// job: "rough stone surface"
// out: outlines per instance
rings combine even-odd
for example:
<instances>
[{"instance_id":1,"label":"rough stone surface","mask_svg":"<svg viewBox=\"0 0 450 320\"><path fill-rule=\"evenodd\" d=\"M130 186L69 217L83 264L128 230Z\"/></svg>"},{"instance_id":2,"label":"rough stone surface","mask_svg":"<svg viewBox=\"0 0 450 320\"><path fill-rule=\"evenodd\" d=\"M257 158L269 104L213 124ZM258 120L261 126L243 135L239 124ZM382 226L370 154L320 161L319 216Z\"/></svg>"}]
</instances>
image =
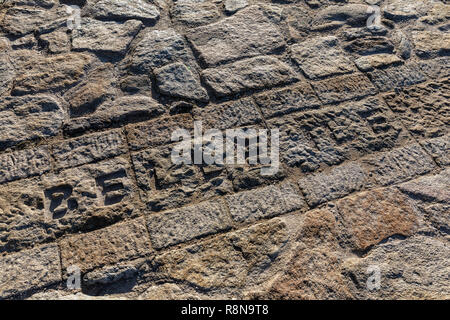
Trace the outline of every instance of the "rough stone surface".
<instances>
[{"instance_id":1,"label":"rough stone surface","mask_svg":"<svg viewBox=\"0 0 450 320\"><path fill-rule=\"evenodd\" d=\"M72 167L100 160L117 156L125 152L125 137L123 133L119 131L111 131L107 133L97 133L70 140L54 145L52 154L56 162L56 167L59 169Z\"/></svg>"},{"instance_id":2,"label":"rough stone surface","mask_svg":"<svg viewBox=\"0 0 450 320\"><path fill-rule=\"evenodd\" d=\"M364 160L364 163L370 167L369 171L372 178L376 184L386 185L397 182L423 174L431 171L435 166L434 162L430 156L417 144L412 144L409 146L398 148L369 158Z\"/></svg>"},{"instance_id":3,"label":"rough stone surface","mask_svg":"<svg viewBox=\"0 0 450 320\"><path fill-rule=\"evenodd\" d=\"M338 39L332 36L318 38L298 44L292 46L292 57L299 65L308 78L315 79L327 76L335 75L353 72L356 68L340 47Z\"/></svg>"},{"instance_id":4,"label":"rough stone surface","mask_svg":"<svg viewBox=\"0 0 450 320\"><path fill-rule=\"evenodd\" d=\"M389 106L396 114L401 115L402 121L411 133L418 137L434 137L443 135L448 133L450 121L449 115L450 109L448 104L450 83L448 78L443 80L421 85L411 88L407 88L396 93L389 94L385 96L385 100Z\"/></svg>"},{"instance_id":5,"label":"rough stone surface","mask_svg":"<svg viewBox=\"0 0 450 320\"><path fill-rule=\"evenodd\" d=\"M325 104L334 103L352 99L355 98L360 98L377 92L373 84L369 81L367 77L361 74L350 74L352 75L347 75L315 82L312 85L321 101Z\"/></svg>"},{"instance_id":6,"label":"rough stone surface","mask_svg":"<svg viewBox=\"0 0 450 320\"><path fill-rule=\"evenodd\" d=\"M298 183L309 204L315 206L323 202L340 198L353 192L361 190L365 185L367 177L362 168L358 164L350 163L332 169L330 172L318 173L299 180Z\"/></svg>"},{"instance_id":7,"label":"rough stone surface","mask_svg":"<svg viewBox=\"0 0 450 320\"><path fill-rule=\"evenodd\" d=\"M395 235L408 236L412 234L417 226L417 216L414 210L408 203L402 193L397 190L383 189L376 189L374 190L362 192L337 201L337 206L343 222L343 227L346 228L351 235L348 246L357 251L363 251L390 236Z\"/></svg>"},{"instance_id":8,"label":"rough stone surface","mask_svg":"<svg viewBox=\"0 0 450 320\"><path fill-rule=\"evenodd\" d=\"M331 107L320 110L290 115L280 118L275 118L269 122L271 128L278 128L280 132L280 159L290 167L299 167L305 172L314 171L323 166L337 165L347 159L354 159L356 154L365 154L385 149L389 149L402 143L409 136L402 127L400 123L396 122L394 116L379 99L371 98L355 103L347 103L338 107Z\"/></svg>"},{"instance_id":9,"label":"rough stone surface","mask_svg":"<svg viewBox=\"0 0 450 320\"><path fill-rule=\"evenodd\" d=\"M408 297L410 299L448 299L450 293L448 289L448 279L450 251L446 241L423 236L416 236L403 240L394 240L382 245L375 249L366 257L360 260L351 260L345 263L344 272L354 279L354 284L349 284L353 290L356 299L400 299ZM381 289L371 291L359 288L366 288L365 284L369 280L366 271L372 265L378 266L381 276Z\"/></svg>"},{"instance_id":10,"label":"rough stone surface","mask_svg":"<svg viewBox=\"0 0 450 320\"><path fill-rule=\"evenodd\" d=\"M46 242L54 240L62 235L104 227L124 218L138 215L137 211L132 203L134 191L130 170L125 160L120 157L102 162L63 171L57 175L53 173L48 173L38 178L15 181L0 187L0 219L2 227L0 231L0 252L17 250L35 243Z\"/></svg>"},{"instance_id":11,"label":"rough stone surface","mask_svg":"<svg viewBox=\"0 0 450 320\"><path fill-rule=\"evenodd\" d=\"M415 64L407 64L402 66L394 68L390 68L381 70L377 70L369 73L369 76L374 84L382 91L394 91L395 89L409 86L423 82L426 80L425 75L421 71L419 67Z\"/></svg>"},{"instance_id":12,"label":"rough stone surface","mask_svg":"<svg viewBox=\"0 0 450 320\"><path fill-rule=\"evenodd\" d=\"M147 223L153 247L159 249L210 234L213 234L226 229L231 226L223 203L220 202L212 203L205 202L200 204L173 211L150 215Z\"/></svg>"},{"instance_id":13,"label":"rough stone surface","mask_svg":"<svg viewBox=\"0 0 450 320\"><path fill-rule=\"evenodd\" d=\"M8 97L0 98L0 125L2 129L0 136L0 150L29 140L33 140L42 139L55 136L59 133L64 117L64 112L57 101L53 97L45 95L34 95L36 96L13 97Z\"/></svg>"},{"instance_id":14,"label":"rough stone surface","mask_svg":"<svg viewBox=\"0 0 450 320\"><path fill-rule=\"evenodd\" d=\"M50 285L54 284L61 280L61 268L59 262L59 254L57 244L51 244L24 251L0 258L0 265L2 271L0 275L0 297L5 298L12 295L19 295L26 291L35 290Z\"/></svg>"},{"instance_id":15,"label":"rough stone surface","mask_svg":"<svg viewBox=\"0 0 450 320\"><path fill-rule=\"evenodd\" d=\"M155 30L147 32L133 50L132 60L131 62L133 69L139 72L150 72L155 68L159 68L165 65L177 62L181 62L188 66L196 68L193 55L188 45L182 36L172 29L167 29L165 30Z\"/></svg>"},{"instance_id":16,"label":"rough stone surface","mask_svg":"<svg viewBox=\"0 0 450 320\"><path fill-rule=\"evenodd\" d=\"M84 19L80 28L75 29L72 38L72 49L79 51L90 51L98 53L104 53L123 54L126 52L131 41L141 28L142 24L140 21L134 20L129 20L121 24L113 22L103 22L91 19Z\"/></svg>"},{"instance_id":17,"label":"rough stone surface","mask_svg":"<svg viewBox=\"0 0 450 320\"><path fill-rule=\"evenodd\" d=\"M240 93L246 90L269 88L274 86L292 82L295 78L293 71L289 66L273 57L267 56L262 56L236 62L233 64L222 67L206 69L202 72L202 76L206 84L213 90L216 95L220 97L228 95Z\"/></svg>"},{"instance_id":18,"label":"rough stone surface","mask_svg":"<svg viewBox=\"0 0 450 320\"><path fill-rule=\"evenodd\" d=\"M62 265L65 271L70 265L76 265L83 271L87 271L100 266L109 265L124 260L145 256L148 251L150 242L149 242L147 233L142 222L138 219L129 221L83 235L75 235L65 239L60 242Z\"/></svg>"},{"instance_id":19,"label":"rough stone surface","mask_svg":"<svg viewBox=\"0 0 450 320\"><path fill-rule=\"evenodd\" d=\"M78 82L83 76L91 61L90 57L81 53L70 53L51 56L44 56L34 51L28 50L19 50L13 59L13 64L16 70L21 70L20 74L15 77L14 82L13 93L18 94L28 94L49 91L57 91L68 87Z\"/></svg>"},{"instance_id":20,"label":"rough stone surface","mask_svg":"<svg viewBox=\"0 0 450 320\"><path fill-rule=\"evenodd\" d=\"M193 111L194 115L194 120L197 121L201 120L204 128L212 128L222 130L238 127L242 127L248 125L261 122L262 118L258 112L257 105L250 99L243 99L238 101L209 107L205 109L198 108Z\"/></svg>"},{"instance_id":21,"label":"rough stone surface","mask_svg":"<svg viewBox=\"0 0 450 320\"><path fill-rule=\"evenodd\" d=\"M109 20L121 20L136 19L150 22L154 22L158 19L160 15L159 11L156 6L146 1L140 0L122 1L124 0L100 0L94 4L91 10L92 13L95 18Z\"/></svg>"},{"instance_id":22,"label":"rough stone surface","mask_svg":"<svg viewBox=\"0 0 450 320\"><path fill-rule=\"evenodd\" d=\"M255 190L235 194L226 198L233 220L240 222L248 222L257 220L263 218L269 218L295 210L300 210L305 208L305 203L302 197L292 184L287 183L279 186L270 186Z\"/></svg>"},{"instance_id":23,"label":"rough stone surface","mask_svg":"<svg viewBox=\"0 0 450 320\"><path fill-rule=\"evenodd\" d=\"M171 14L175 22L184 26L190 27L194 27L203 25L217 21L220 17L219 9L217 5L214 1L194 0L179 0L181 1L176 1L171 9Z\"/></svg>"},{"instance_id":24,"label":"rough stone surface","mask_svg":"<svg viewBox=\"0 0 450 320\"><path fill-rule=\"evenodd\" d=\"M198 74L191 72L186 65L179 63L174 63L155 70L157 85L161 93L171 96L176 97L190 99L207 102L209 97L205 89L201 86Z\"/></svg>"},{"instance_id":25,"label":"rough stone surface","mask_svg":"<svg viewBox=\"0 0 450 320\"><path fill-rule=\"evenodd\" d=\"M189 300L282 299L450 299L450 160L449 57L450 3L439 0L0 0L0 299L61 300L185 299ZM67 290L67 280L74 280L73 266L81 269L81 289ZM221 143L225 162L210 162L221 157Z\"/></svg>"},{"instance_id":26,"label":"rough stone surface","mask_svg":"<svg viewBox=\"0 0 450 320\"><path fill-rule=\"evenodd\" d=\"M14 77L15 72L12 65L9 60L8 56L5 54L0 54L0 95L10 90L11 90L12 85L12 81Z\"/></svg>"},{"instance_id":27,"label":"rough stone surface","mask_svg":"<svg viewBox=\"0 0 450 320\"><path fill-rule=\"evenodd\" d=\"M162 114L165 112L165 108L152 98L141 95L135 95L131 96L124 96L110 102L106 102L98 107L93 113L83 116L71 119L69 123L66 124L65 131L71 134L78 133L94 129L100 129L107 128L112 125L123 122L133 122L137 119L141 121L147 119L153 118Z\"/></svg>"},{"instance_id":28,"label":"rough stone surface","mask_svg":"<svg viewBox=\"0 0 450 320\"><path fill-rule=\"evenodd\" d=\"M206 27L200 27L193 30L188 36L189 40L194 44L194 48L200 52L202 60L209 66L213 66L223 62L235 60L239 58L252 57L258 55L270 54L276 50L282 48L285 44L283 37L277 27L264 14L261 8L252 6L235 14L231 17Z\"/></svg>"},{"instance_id":29,"label":"rough stone surface","mask_svg":"<svg viewBox=\"0 0 450 320\"><path fill-rule=\"evenodd\" d=\"M274 116L292 112L306 110L309 108L320 106L320 102L315 92L309 84L303 82L291 88L283 89L255 96L255 100L260 107L264 116L268 118Z\"/></svg>"},{"instance_id":30,"label":"rough stone surface","mask_svg":"<svg viewBox=\"0 0 450 320\"><path fill-rule=\"evenodd\" d=\"M40 147L35 149L28 149L2 154L0 157L0 183L2 183L45 173L51 169L50 160L50 152L48 147Z\"/></svg>"}]
</instances>

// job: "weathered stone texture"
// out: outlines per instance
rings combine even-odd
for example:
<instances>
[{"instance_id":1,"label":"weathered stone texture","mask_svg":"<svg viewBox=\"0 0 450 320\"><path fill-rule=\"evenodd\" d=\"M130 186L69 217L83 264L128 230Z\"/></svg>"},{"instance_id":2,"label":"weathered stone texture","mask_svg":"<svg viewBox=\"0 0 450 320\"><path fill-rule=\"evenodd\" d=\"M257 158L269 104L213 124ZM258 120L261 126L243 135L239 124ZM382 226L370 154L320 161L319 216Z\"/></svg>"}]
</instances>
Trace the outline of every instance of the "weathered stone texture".
<instances>
[{"instance_id":1,"label":"weathered stone texture","mask_svg":"<svg viewBox=\"0 0 450 320\"><path fill-rule=\"evenodd\" d=\"M394 91L395 89L409 86L423 82L426 80L424 75L417 64L407 64L397 67L393 67L383 70L378 70L368 73L369 76L373 83L382 91Z\"/></svg>"},{"instance_id":2,"label":"weathered stone texture","mask_svg":"<svg viewBox=\"0 0 450 320\"><path fill-rule=\"evenodd\" d=\"M171 63L181 62L188 66L192 67L195 66L195 61L192 53L184 38L173 29L169 29L165 30L155 30L147 32L133 50L132 54L131 63L133 69L139 72L151 72L154 68L158 68Z\"/></svg>"},{"instance_id":3,"label":"weathered stone texture","mask_svg":"<svg viewBox=\"0 0 450 320\"><path fill-rule=\"evenodd\" d=\"M143 219L137 219L128 221L99 230L84 234L71 236L64 239L59 243L61 250L61 258L64 271L71 265L76 265L84 272L97 267L114 264L124 260L128 260L144 256L149 252L150 243Z\"/></svg>"},{"instance_id":4,"label":"weathered stone texture","mask_svg":"<svg viewBox=\"0 0 450 320\"><path fill-rule=\"evenodd\" d=\"M122 0L100 0L94 4L90 10L95 18L113 20L121 20L136 19L151 22L155 22L160 16L159 10L152 4L142 0L130 0L126 1Z\"/></svg>"},{"instance_id":5,"label":"weathered stone texture","mask_svg":"<svg viewBox=\"0 0 450 320\"><path fill-rule=\"evenodd\" d=\"M33 96L13 97L0 98L0 126L2 130L0 134L0 149L4 149L29 140L35 140L52 137L58 135L65 115L57 100L50 96L44 95L37 95Z\"/></svg>"},{"instance_id":6,"label":"weathered stone texture","mask_svg":"<svg viewBox=\"0 0 450 320\"><path fill-rule=\"evenodd\" d=\"M44 146L34 149L28 149L7 153L0 155L0 184L7 182L36 175L40 175L50 170L51 169L50 160L50 153L49 148Z\"/></svg>"},{"instance_id":7,"label":"weathered stone texture","mask_svg":"<svg viewBox=\"0 0 450 320\"><path fill-rule=\"evenodd\" d=\"M60 257L58 252L58 248L56 244L50 244L6 256L0 258L1 273L0 274L0 297L3 298L14 295L19 295L24 292L32 290L36 290L56 283L61 280L61 276Z\"/></svg>"},{"instance_id":8,"label":"weathered stone texture","mask_svg":"<svg viewBox=\"0 0 450 320\"><path fill-rule=\"evenodd\" d=\"M140 121L153 118L162 114L166 111L165 107L153 99L143 95L135 95L131 96L124 96L110 102L106 102L96 108L95 112L84 116L73 118L64 126L64 131L70 134L79 133L91 130L97 130L107 128L118 124L132 122Z\"/></svg>"},{"instance_id":9,"label":"weathered stone texture","mask_svg":"<svg viewBox=\"0 0 450 320\"><path fill-rule=\"evenodd\" d=\"M248 228L180 249L157 256L154 262L158 272L167 276L168 278L189 283L204 289L237 288L242 288L246 283L261 282L266 278L263 273L278 262L277 256L282 252L288 238L287 228L283 221L275 219Z\"/></svg>"},{"instance_id":10,"label":"weathered stone texture","mask_svg":"<svg viewBox=\"0 0 450 320\"><path fill-rule=\"evenodd\" d=\"M400 123L396 122L394 116L380 100L375 98L371 98L360 102L350 103L336 107L332 107L322 110L307 112L270 120L270 128L280 128L280 157L288 166L299 167L304 171L313 171L324 165L336 165L347 159L353 159L355 156L391 148L402 143L408 136Z\"/></svg>"},{"instance_id":11,"label":"weathered stone texture","mask_svg":"<svg viewBox=\"0 0 450 320\"><path fill-rule=\"evenodd\" d=\"M158 249L184 242L203 236L216 233L227 229L231 227L230 220L227 215L225 207L221 201L215 202L207 202L176 210L157 214L150 214L147 223L152 244L154 248Z\"/></svg>"},{"instance_id":12,"label":"weathered stone texture","mask_svg":"<svg viewBox=\"0 0 450 320\"><path fill-rule=\"evenodd\" d=\"M340 198L353 192L361 190L366 184L367 177L360 165L353 163L349 163L332 169L328 172L319 173L305 177L299 180L298 183L309 204L315 206L323 202Z\"/></svg>"},{"instance_id":13,"label":"weathered stone texture","mask_svg":"<svg viewBox=\"0 0 450 320\"><path fill-rule=\"evenodd\" d=\"M0 299L120 299L259 299L450 299L450 139L450 46L450 4L441 0L11 0L0 0ZM66 290L73 266L81 268L81 289Z\"/></svg>"},{"instance_id":14,"label":"weathered stone texture","mask_svg":"<svg viewBox=\"0 0 450 320\"><path fill-rule=\"evenodd\" d=\"M38 178L16 181L0 186L0 252L9 251L16 251L29 245L53 240L65 234L94 229L112 224L118 220L138 214L133 203L129 203L133 200L134 190L129 167L125 159L117 158L115 159L63 171L58 174L49 173Z\"/></svg>"},{"instance_id":15,"label":"weathered stone texture","mask_svg":"<svg viewBox=\"0 0 450 320\"><path fill-rule=\"evenodd\" d=\"M193 130L193 121L191 116L184 114L168 117L147 122L141 124L131 125L127 128L128 134L128 142L132 150L137 150L145 147L154 146L171 143L172 132L176 129L185 129L189 131Z\"/></svg>"},{"instance_id":16,"label":"weathered stone texture","mask_svg":"<svg viewBox=\"0 0 450 320\"><path fill-rule=\"evenodd\" d=\"M414 136L427 138L432 137L441 136L448 133L450 122L450 107L448 103L450 96L450 83L448 78L443 80L429 83L407 88L399 92L388 94L384 98L389 106L402 120L406 127Z\"/></svg>"},{"instance_id":17,"label":"weathered stone texture","mask_svg":"<svg viewBox=\"0 0 450 320\"><path fill-rule=\"evenodd\" d=\"M27 50L16 51L14 58L12 59L15 70L22 70L15 78L13 93L18 94L30 94L40 92L55 91L64 89L78 82L84 75L85 68L88 68L93 59L89 56L81 53L71 53L48 56L43 56L35 51Z\"/></svg>"},{"instance_id":18,"label":"weathered stone texture","mask_svg":"<svg viewBox=\"0 0 450 320\"><path fill-rule=\"evenodd\" d=\"M100 160L117 156L125 152L126 148L125 143L125 135L120 131L110 131L106 133L98 133L77 138L71 140L67 140L61 143L54 145L52 154L56 162L56 169L72 167Z\"/></svg>"},{"instance_id":19,"label":"weathered stone texture","mask_svg":"<svg viewBox=\"0 0 450 320\"><path fill-rule=\"evenodd\" d=\"M125 54L131 41L141 28L143 24L139 21L135 20L129 20L122 24L120 24L113 22L103 22L91 19L83 19L83 22L80 28L75 29L72 38L72 49L79 51L91 51L99 53L104 53Z\"/></svg>"},{"instance_id":20,"label":"weathered stone texture","mask_svg":"<svg viewBox=\"0 0 450 320\"><path fill-rule=\"evenodd\" d=\"M450 165L450 135L445 136L431 139L421 142L422 147L426 150L428 154L430 154L437 163L442 166L446 166Z\"/></svg>"},{"instance_id":21,"label":"weathered stone texture","mask_svg":"<svg viewBox=\"0 0 450 320\"><path fill-rule=\"evenodd\" d=\"M217 96L221 97L229 95L241 93L247 90L268 88L279 85L289 83L295 80L295 75L293 71L288 65L273 57L269 56L258 57L239 61L232 64L220 67L207 69L202 72L202 76L205 82L213 91Z\"/></svg>"},{"instance_id":22,"label":"weathered stone texture","mask_svg":"<svg viewBox=\"0 0 450 320\"><path fill-rule=\"evenodd\" d=\"M240 11L231 17L211 25L194 29L188 35L189 40L194 44L194 48L200 52L201 58L208 66L213 66L220 63L260 55L264 55L272 53L285 46L283 37L276 25L271 22L264 14L263 10L257 6L253 6Z\"/></svg>"},{"instance_id":23,"label":"weathered stone texture","mask_svg":"<svg viewBox=\"0 0 450 320\"><path fill-rule=\"evenodd\" d=\"M375 155L362 161L369 167L369 171L374 183L380 185L386 185L399 182L423 174L427 173L434 169L436 165L431 157L421 148L419 144L415 143L408 146L399 148L383 153Z\"/></svg>"},{"instance_id":24,"label":"weathered stone texture","mask_svg":"<svg viewBox=\"0 0 450 320\"><path fill-rule=\"evenodd\" d=\"M293 185L287 183L279 186L270 186L259 189L238 193L234 195L228 196L226 198L233 220L240 222L249 222L264 218L269 218L283 214L295 210L300 210L305 209L306 205L303 198Z\"/></svg>"},{"instance_id":25,"label":"weathered stone texture","mask_svg":"<svg viewBox=\"0 0 450 320\"><path fill-rule=\"evenodd\" d=\"M417 214L407 201L403 194L394 189L375 189L353 195L338 201L337 206L342 219L343 226L351 236L348 245L354 250L364 251L366 249L393 235L398 235L407 236L412 234L417 226Z\"/></svg>"},{"instance_id":26,"label":"weathered stone texture","mask_svg":"<svg viewBox=\"0 0 450 320\"><path fill-rule=\"evenodd\" d=\"M311 83L321 101L325 104L334 103L352 99L355 98L361 98L377 92L376 88L372 84L367 77L361 74L354 74L350 75L342 76Z\"/></svg>"},{"instance_id":27,"label":"weathered stone texture","mask_svg":"<svg viewBox=\"0 0 450 320\"><path fill-rule=\"evenodd\" d=\"M196 108L193 112L195 121L201 120L204 129L211 128L222 130L249 125L261 122L262 118L257 109L257 105L250 99L243 99L238 101L220 105L216 105L205 108Z\"/></svg>"},{"instance_id":28,"label":"weathered stone texture","mask_svg":"<svg viewBox=\"0 0 450 320\"><path fill-rule=\"evenodd\" d=\"M171 9L171 14L175 22L182 25L190 27L194 27L211 23L219 19L220 17L219 7L213 1L205 0L200 1L194 0L181 0L175 2Z\"/></svg>"},{"instance_id":29,"label":"weathered stone texture","mask_svg":"<svg viewBox=\"0 0 450 320\"><path fill-rule=\"evenodd\" d=\"M300 84L290 88L273 91L274 92L265 93L255 96L255 102L259 105L264 116L267 118L284 114L296 111L300 111L319 106L321 103L311 86L305 82L301 82Z\"/></svg>"},{"instance_id":30,"label":"weathered stone texture","mask_svg":"<svg viewBox=\"0 0 450 320\"><path fill-rule=\"evenodd\" d=\"M302 70L309 79L316 79L327 76L349 73L355 71L355 66L340 47L337 37L330 36L328 37L322 37L309 40L291 47L293 59L299 64Z\"/></svg>"}]
</instances>

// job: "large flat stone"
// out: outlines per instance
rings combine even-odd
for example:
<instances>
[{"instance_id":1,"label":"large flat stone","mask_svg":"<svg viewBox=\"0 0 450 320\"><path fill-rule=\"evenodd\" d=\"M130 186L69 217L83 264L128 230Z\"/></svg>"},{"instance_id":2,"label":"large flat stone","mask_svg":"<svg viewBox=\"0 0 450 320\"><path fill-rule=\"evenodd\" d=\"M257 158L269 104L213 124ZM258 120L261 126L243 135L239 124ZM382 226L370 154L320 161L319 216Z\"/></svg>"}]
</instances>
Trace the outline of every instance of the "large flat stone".
<instances>
[{"instance_id":1,"label":"large flat stone","mask_svg":"<svg viewBox=\"0 0 450 320\"><path fill-rule=\"evenodd\" d=\"M240 93L246 90L269 88L278 85L289 83L295 80L295 76L292 69L287 65L276 58L268 56L262 56L239 61L232 64L220 67L207 69L202 72L202 77L207 85L211 88L216 95L220 97Z\"/></svg>"},{"instance_id":2,"label":"large flat stone","mask_svg":"<svg viewBox=\"0 0 450 320\"><path fill-rule=\"evenodd\" d=\"M149 251L150 245L143 218L131 220L85 234L75 235L64 239L59 243L61 251L61 258L63 270L67 270L68 267L74 265L80 268L82 272L89 271L97 267L101 267L118 263L118 262L146 256Z\"/></svg>"},{"instance_id":3,"label":"large flat stone","mask_svg":"<svg viewBox=\"0 0 450 320\"><path fill-rule=\"evenodd\" d=\"M72 35L72 48L76 51L90 51L98 53L115 54L125 54L131 41L142 27L142 23L137 20L129 20L123 23L124 24L113 22L103 22L92 19L85 18L79 28L73 30Z\"/></svg>"},{"instance_id":4,"label":"large flat stone","mask_svg":"<svg viewBox=\"0 0 450 320\"><path fill-rule=\"evenodd\" d=\"M34 149L28 149L2 154L0 156L0 184L11 181L36 175L40 175L51 170L50 159L50 152L48 147L44 146Z\"/></svg>"},{"instance_id":5,"label":"large flat stone","mask_svg":"<svg viewBox=\"0 0 450 320\"><path fill-rule=\"evenodd\" d=\"M342 272L348 275L348 284L356 299L431 299L435 300L448 299L450 295L450 291L448 287L448 275L450 268L450 250L446 240L420 235L402 240L392 240L376 248L363 258L348 260L343 266ZM368 290L367 283L371 281L369 277L374 275L374 272L367 272L368 268L376 266L380 272L380 289Z\"/></svg>"},{"instance_id":6,"label":"large flat stone","mask_svg":"<svg viewBox=\"0 0 450 320\"><path fill-rule=\"evenodd\" d=\"M421 148L419 144L415 143L407 146L398 148L363 160L364 164L368 166L369 173L372 179L372 183L378 185L387 185L400 182L429 172L435 168L436 166L432 158Z\"/></svg>"},{"instance_id":7,"label":"large flat stone","mask_svg":"<svg viewBox=\"0 0 450 320\"><path fill-rule=\"evenodd\" d=\"M64 112L57 101L53 97L45 95L34 95L36 96L13 97L8 97L0 98L0 126L3 130L0 134L0 149L16 145L25 141L47 138L58 135L60 129L65 116Z\"/></svg>"},{"instance_id":8,"label":"large flat stone","mask_svg":"<svg viewBox=\"0 0 450 320\"><path fill-rule=\"evenodd\" d=\"M296 210L302 210L306 208L306 204L303 198L293 185L289 183L285 183L278 186L269 186L253 190L241 192L226 197L226 200L229 207L232 218L238 222L250 222L265 218L269 218Z\"/></svg>"},{"instance_id":9,"label":"large flat stone","mask_svg":"<svg viewBox=\"0 0 450 320\"><path fill-rule=\"evenodd\" d=\"M132 200L135 194L129 165L125 159L116 158L109 160L62 171L58 174L48 173L38 178L16 181L0 186L0 248L0 252L16 251L34 244L51 241L64 235L82 231L88 231L109 225L124 218L136 216L138 213Z\"/></svg>"},{"instance_id":10,"label":"large flat stone","mask_svg":"<svg viewBox=\"0 0 450 320\"><path fill-rule=\"evenodd\" d=\"M57 244L48 244L28 250L13 254L8 255L0 258L0 265L1 269L0 278L0 297L3 298L14 295L19 295L25 292L39 289L56 283L61 281L61 273L60 258Z\"/></svg>"},{"instance_id":11,"label":"large flat stone","mask_svg":"<svg viewBox=\"0 0 450 320\"><path fill-rule=\"evenodd\" d=\"M361 98L376 93L377 91L375 87L364 74L354 74L346 75L314 82L313 81L312 85L321 101L326 104L340 102L356 98Z\"/></svg>"},{"instance_id":12,"label":"large flat stone","mask_svg":"<svg viewBox=\"0 0 450 320\"><path fill-rule=\"evenodd\" d=\"M27 50L16 50L12 61L16 70L22 70L22 73L16 75L13 91L14 94L27 94L32 93L62 90L80 81L92 61L90 56L80 53L72 53L44 56L35 51Z\"/></svg>"},{"instance_id":13,"label":"large flat stone","mask_svg":"<svg viewBox=\"0 0 450 320\"><path fill-rule=\"evenodd\" d=\"M255 96L255 100L261 109L264 116L268 118L289 113L296 111L301 111L309 109L309 108L318 107L321 103L311 86L307 82L303 82L293 87L292 87L261 94Z\"/></svg>"},{"instance_id":14,"label":"large flat stone","mask_svg":"<svg viewBox=\"0 0 450 320\"><path fill-rule=\"evenodd\" d=\"M227 213L223 202L218 201L216 202L206 202L196 205L190 206L167 212L155 214L148 214L147 224L153 248L159 249L208 235L223 231L231 227L231 223Z\"/></svg>"},{"instance_id":15,"label":"large flat stone","mask_svg":"<svg viewBox=\"0 0 450 320\"><path fill-rule=\"evenodd\" d=\"M56 168L59 169L73 167L96 161L114 157L126 152L126 143L125 136L121 130L111 130L113 131L96 133L69 140L53 145L52 154L56 162Z\"/></svg>"},{"instance_id":16,"label":"large flat stone","mask_svg":"<svg viewBox=\"0 0 450 320\"><path fill-rule=\"evenodd\" d=\"M312 79L316 79L328 76L349 73L355 71L355 66L353 63L340 47L338 39L333 36L326 36L312 39L292 46L291 49L293 58L299 65L308 78Z\"/></svg>"},{"instance_id":17,"label":"large flat stone","mask_svg":"<svg viewBox=\"0 0 450 320\"><path fill-rule=\"evenodd\" d=\"M262 8L257 6L252 6L240 11L231 17L210 25L197 28L188 33L188 39L193 43L194 47L200 54L203 61L209 66L213 66L223 62L272 53L286 45L282 35L275 24L270 21L265 15Z\"/></svg>"},{"instance_id":18,"label":"large flat stone","mask_svg":"<svg viewBox=\"0 0 450 320\"><path fill-rule=\"evenodd\" d=\"M208 290L221 289L233 289L241 291L244 284L263 283L269 280L272 272L280 262L279 256L285 251L286 243L289 239L288 231L285 223L278 219L273 219L267 222L258 224L247 228L179 249L170 251L157 256L154 261L155 271L169 278L188 283L200 288Z\"/></svg>"},{"instance_id":19,"label":"large flat stone","mask_svg":"<svg viewBox=\"0 0 450 320\"><path fill-rule=\"evenodd\" d=\"M417 229L418 219L417 214L408 202L406 197L402 193L395 189L391 188L383 188L363 192L352 195L338 201L337 206L343 222L343 228L351 237L348 245L354 250L364 250L372 246L393 235L398 235L409 236Z\"/></svg>"},{"instance_id":20,"label":"large flat stone","mask_svg":"<svg viewBox=\"0 0 450 320\"><path fill-rule=\"evenodd\" d=\"M363 189L366 183L367 177L360 165L356 163L348 163L332 169L328 172L324 172L306 176L298 181L298 183L310 206L316 206L321 203L343 197L353 192Z\"/></svg>"}]
</instances>

